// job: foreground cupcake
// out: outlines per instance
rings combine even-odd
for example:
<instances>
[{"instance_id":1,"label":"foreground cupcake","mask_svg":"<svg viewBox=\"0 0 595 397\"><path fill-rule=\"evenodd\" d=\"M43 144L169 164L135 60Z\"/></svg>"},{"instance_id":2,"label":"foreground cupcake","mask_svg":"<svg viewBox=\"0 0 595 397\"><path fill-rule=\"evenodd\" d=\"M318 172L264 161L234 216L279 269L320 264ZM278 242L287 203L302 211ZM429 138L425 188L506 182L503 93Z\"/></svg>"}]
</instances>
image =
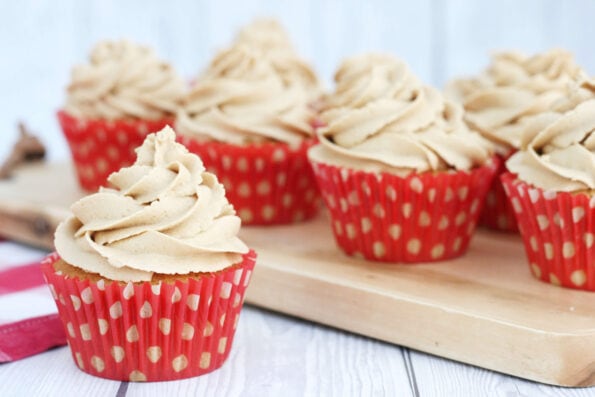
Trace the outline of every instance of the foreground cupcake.
<instances>
[{"instance_id":1,"label":"foreground cupcake","mask_svg":"<svg viewBox=\"0 0 595 397\"><path fill-rule=\"evenodd\" d=\"M140 145L148 133L160 130L167 124L173 124L174 117L185 91L184 83L170 66L156 57L151 49L126 41L105 41L96 45L90 55L89 64L76 66L72 72L72 80L68 88L68 97L63 109L58 112L58 118L65 136L70 147L78 179L84 189L94 191L100 186L105 185L107 177L113 172L134 162L134 149Z\"/></svg>"},{"instance_id":2,"label":"foreground cupcake","mask_svg":"<svg viewBox=\"0 0 595 397\"><path fill-rule=\"evenodd\" d=\"M139 381L153 381L185 378L209 372L221 366L229 354L244 296L257 255L236 237L241 223L225 196L224 189L215 176L205 171L200 159L175 142L175 133L167 127L159 133L149 135L137 152L139 156L133 166L122 169L108 177L113 188L105 188L72 204L73 215L57 227L55 242L57 252L46 259L42 269L55 299L76 365L82 370L96 376L112 379Z\"/></svg>"},{"instance_id":3,"label":"foreground cupcake","mask_svg":"<svg viewBox=\"0 0 595 397\"><path fill-rule=\"evenodd\" d=\"M516 214L531 270L534 276L543 281L567 287L595 291L595 270L593 264L595 256L595 143L595 82L585 82L579 87L569 90L567 97L554 104L551 111L543 115L540 123L529 129L525 146L507 161L507 167L512 172L502 175L503 183Z\"/></svg>"},{"instance_id":4,"label":"foreground cupcake","mask_svg":"<svg viewBox=\"0 0 595 397\"><path fill-rule=\"evenodd\" d=\"M254 47L238 44L218 54L186 98L176 120L176 128L180 135L180 140L191 151L200 155L208 169L217 174L226 187L228 197L245 224L275 224L296 222L313 217L317 212L318 205L316 184L306 157L306 151L314 142L312 122L315 118L315 111L309 106L310 98L306 90L298 84L287 85L275 69L270 60Z\"/></svg>"},{"instance_id":5,"label":"foreground cupcake","mask_svg":"<svg viewBox=\"0 0 595 397\"><path fill-rule=\"evenodd\" d=\"M575 84L586 75L575 62L571 54L562 50L551 50L530 57L510 52L499 53L495 55L489 68L481 75L475 78L455 80L448 85L446 92L462 103L466 111L465 116L467 122L493 144L501 162L499 173L505 172L504 161L520 147L523 131L545 112L549 111L552 104L564 96L568 84ZM499 178L495 178L493 185L488 193L485 207L481 217L481 223L492 228L505 231L518 231L513 210L508 203Z\"/></svg>"},{"instance_id":6,"label":"foreground cupcake","mask_svg":"<svg viewBox=\"0 0 595 397\"><path fill-rule=\"evenodd\" d=\"M495 171L495 166L490 160L490 154L479 135L469 130L462 119L462 109L457 105L445 100L437 90L421 84L404 63L387 55L361 55L343 61L335 76L337 91L328 100L330 108L321 114L328 126L319 131L320 144L309 150L309 155L325 202L330 211L334 235L339 246L349 255L361 255L370 260L397 262L419 262L443 260L461 255L465 252L474 229L481 205Z\"/></svg>"}]
</instances>

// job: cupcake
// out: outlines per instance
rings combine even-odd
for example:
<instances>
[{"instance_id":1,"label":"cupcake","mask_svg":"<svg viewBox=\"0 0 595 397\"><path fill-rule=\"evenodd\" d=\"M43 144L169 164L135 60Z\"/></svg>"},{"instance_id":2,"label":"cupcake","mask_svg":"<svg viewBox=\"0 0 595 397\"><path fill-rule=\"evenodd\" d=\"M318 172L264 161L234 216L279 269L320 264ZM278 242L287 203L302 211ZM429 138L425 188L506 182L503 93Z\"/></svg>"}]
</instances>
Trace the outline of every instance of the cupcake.
<instances>
[{"instance_id":1,"label":"cupcake","mask_svg":"<svg viewBox=\"0 0 595 397\"><path fill-rule=\"evenodd\" d=\"M177 116L176 125L180 140L190 151L198 154L203 160L207 169L218 175L225 186L229 198L244 223L265 225L290 223L312 218L318 211L318 198L315 180L306 157L306 150L315 143L314 128L316 112L310 105L312 98L302 84L287 82L270 59L256 46L237 43L216 56L187 96Z\"/></svg>"},{"instance_id":2,"label":"cupcake","mask_svg":"<svg viewBox=\"0 0 595 397\"><path fill-rule=\"evenodd\" d=\"M388 55L365 54L347 59L340 66L335 76L336 90L328 99L328 107L321 115L327 126L319 130L319 143L308 152L323 198L330 213L332 228L337 244L347 255L362 256L368 260L391 262L423 262L444 260L462 255L466 250L477 221L483 200L495 171L495 165L490 159L490 153L480 135L470 130L464 122L462 107L447 100L435 89L422 84L410 71L406 64Z\"/></svg>"},{"instance_id":3,"label":"cupcake","mask_svg":"<svg viewBox=\"0 0 595 397\"><path fill-rule=\"evenodd\" d=\"M88 191L96 191L99 186L105 185L108 176L122 167L131 165L135 158L134 150L143 142L148 133L160 130L168 124L173 124L174 117L185 91L185 84L170 66L158 58L151 49L123 40L101 42L94 47L90 55L89 64L74 67L65 105L58 113L58 118L72 154L76 172L80 185Z\"/></svg>"},{"instance_id":4,"label":"cupcake","mask_svg":"<svg viewBox=\"0 0 595 397\"><path fill-rule=\"evenodd\" d=\"M110 379L139 381L157 381L187 378L209 372L221 366L229 355L244 298L256 256L237 236L240 220L226 199L224 189L213 174L206 172L200 159L175 142L175 133L168 126L158 133L148 135L138 151L135 164L109 175L110 188L103 188L71 205L72 215L57 227L55 238L56 252L44 260L42 270L58 307L75 364L89 374Z\"/></svg>"},{"instance_id":5,"label":"cupcake","mask_svg":"<svg viewBox=\"0 0 595 397\"><path fill-rule=\"evenodd\" d=\"M514 209L532 274L540 280L565 287L595 291L595 270L593 263L595 256L595 137L595 81L586 81L578 86L568 90L566 97L553 104L550 112L544 114L540 123L531 127L526 134L521 149L508 160L506 165L510 172L503 175L502 180L506 192Z\"/></svg>"},{"instance_id":6,"label":"cupcake","mask_svg":"<svg viewBox=\"0 0 595 397\"><path fill-rule=\"evenodd\" d=\"M461 102L465 109L465 118L471 127L479 132L492 143L499 158L499 174L506 171L504 164L505 160L520 147L523 131L533 123L533 119L548 111L553 103L563 97L566 87L581 80L585 74L575 62L571 54L562 50L552 50L529 57L517 53L509 52L498 53L493 57L491 66L482 74L476 78L454 80L446 87L446 94ZM513 210L510 206L499 178L495 178L486 199L486 203L479 222L493 229L514 232L518 231Z\"/></svg>"}]
</instances>

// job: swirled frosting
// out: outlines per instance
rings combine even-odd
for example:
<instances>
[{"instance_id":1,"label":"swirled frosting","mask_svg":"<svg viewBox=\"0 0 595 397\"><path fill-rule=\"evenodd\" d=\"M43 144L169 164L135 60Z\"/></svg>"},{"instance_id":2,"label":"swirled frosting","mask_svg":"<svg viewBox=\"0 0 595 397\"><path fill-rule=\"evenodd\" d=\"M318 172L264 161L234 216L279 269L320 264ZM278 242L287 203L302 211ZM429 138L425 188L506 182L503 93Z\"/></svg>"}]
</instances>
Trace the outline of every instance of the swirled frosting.
<instances>
[{"instance_id":1,"label":"swirled frosting","mask_svg":"<svg viewBox=\"0 0 595 397\"><path fill-rule=\"evenodd\" d=\"M254 21L240 30L235 41L237 45L245 45L253 48L259 51L268 58L276 72L287 86L292 86L296 85L304 89L310 98L315 99L321 94L321 90L320 83L312 67L299 57L292 44L287 33L280 23L274 19L260 18Z\"/></svg>"},{"instance_id":2,"label":"swirled frosting","mask_svg":"<svg viewBox=\"0 0 595 397\"><path fill-rule=\"evenodd\" d=\"M178 132L200 141L220 141L239 145L263 142L282 142L296 146L314 133L310 122L316 114L308 105L309 99L307 94L302 88L295 85L286 86L281 78L275 71L271 62L256 49L243 45L238 45L218 54L211 63L209 67L184 100L184 105L177 114L176 125Z\"/></svg>"},{"instance_id":3,"label":"swirled frosting","mask_svg":"<svg viewBox=\"0 0 595 397\"><path fill-rule=\"evenodd\" d=\"M530 57L511 52L498 53L493 57L491 66L481 75L475 78L455 80L447 85L446 94L461 102L466 110L466 119L470 125L495 144L498 152L503 155L520 147L523 133L529 124L534 123L531 119L550 109L551 105L563 96L568 85L575 84L586 76L583 71L575 62L572 54L562 50L555 49Z\"/></svg>"},{"instance_id":4,"label":"swirled frosting","mask_svg":"<svg viewBox=\"0 0 595 397\"><path fill-rule=\"evenodd\" d=\"M245 44L249 46L254 46L264 51L284 51L293 52L293 46L289 37L286 31L278 21L272 18L257 18L247 25L241 28L235 38L235 42L241 44Z\"/></svg>"},{"instance_id":5,"label":"swirled frosting","mask_svg":"<svg viewBox=\"0 0 595 397\"><path fill-rule=\"evenodd\" d=\"M249 250L237 236L240 226L240 219L226 199L224 189L213 174L206 172L200 159L187 151L185 147L175 142L175 134L171 128L167 127L160 132L148 136L141 147L137 149L137 160L133 165L110 175L109 181L115 188L105 188L76 202L71 208L73 215L58 226L55 237L56 250L65 261L90 273L97 273L106 278L122 281L150 281L153 273L166 274L182 274L217 271L241 261L241 254Z\"/></svg>"},{"instance_id":6,"label":"swirled frosting","mask_svg":"<svg viewBox=\"0 0 595 397\"><path fill-rule=\"evenodd\" d=\"M470 130L463 121L462 107L446 100L437 90L421 84L404 63L388 55L366 54L344 60L335 75L336 92L328 98L328 107L321 115L327 126L319 131L320 144L310 150L309 155L313 160L370 171L386 171L400 175L418 172L449 170L467 170L485 163L489 156L486 144L478 134Z\"/></svg>"},{"instance_id":7,"label":"swirled frosting","mask_svg":"<svg viewBox=\"0 0 595 397\"><path fill-rule=\"evenodd\" d=\"M507 162L507 166L510 171L517 174L520 179L537 187L547 190L574 192L595 189L595 81L586 82L569 89L567 95L552 105L551 111L543 114L539 123L532 124L525 135L522 149L513 155Z\"/></svg>"},{"instance_id":8,"label":"swirled frosting","mask_svg":"<svg viewBox=\"0 0 595 397\"><path fill-rule=\"evenodd\" d=\"M157 120L175 115L185 91L185 84L170 65L158 59L151 49L124 40L120 41L105 41L96 45L91 52L89 64L73 67L65 109L70 114L77 117L89 119L134 119Z\"/></svg>"}]
</instances>

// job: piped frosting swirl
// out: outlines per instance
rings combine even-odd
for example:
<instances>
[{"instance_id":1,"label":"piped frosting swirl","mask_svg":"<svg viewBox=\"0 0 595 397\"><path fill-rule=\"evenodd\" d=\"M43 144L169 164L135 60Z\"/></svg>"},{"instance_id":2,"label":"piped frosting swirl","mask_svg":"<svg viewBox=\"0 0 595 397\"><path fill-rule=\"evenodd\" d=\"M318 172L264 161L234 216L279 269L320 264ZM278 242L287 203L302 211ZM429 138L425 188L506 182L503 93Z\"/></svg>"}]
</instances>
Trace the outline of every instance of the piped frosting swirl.
<instances>
[{"instance_id":1,"label":"piped frosting swirl","mask_svg":"<svg viewBox=\"0 0 595 397\"><path fill-rule=\"evenodd\" d=\"M170 65L158 59L153 51L146 47L124 40L101 42L94 47L90 55L89 64L75 66L72 71L71 82L67 89L68 93L65 109L68 113L76 117L88 119L133 119L156 120L174 116L185 93L185 84Z\"/></svg>"},{"instance_id":2,"label":"piped frosting swirl","mask_svg":"<svg viewBox=\"0 0 595 397\"><path fill-rule=\"evenodd\" d=\"M549 111L552 104L564 96L568 86L575 84L585 78L585 73L576 63L572 55L565 51L555 49L529 57L513 52L503 52L495 55L489 68L481 75L475 78L454 80L446 86L446 94L461 102L466 110L466 120L470 125L493 143L500 154L505 155L520 147L523 132L535 117L539 118L541 113Z\"/></svg>"},{"instance_id":3,"label":"piped frosting swirl","mask_svg":"<svg viewBox=\"0 0 595 397\"><path fill-rule=\"evenodd\" d=\"M486 144L478 134L468 129L463 120L462 108L454 103L446 100L438 91L421 83L410 71L406 64L388 55L380 54L366 54L346 59L335 74L336 92L328 98L327 109L320 115L328 125L319 131L320 144L308 153L315 160L371 171L386 171L401 175L417 172L456 170L467 170L485 163L489 156Z\"/></svg>"},{"instance_id":4,"label":"piped frosting swirl","mask_svg":"<svg viewBox=\"0 0 595 397\"><path fill-rule=\"evenodd\" d=\"M579 85L567 89L567 95L553 104L550 111L541 114L539 118L529 125L523 136L522 148L507 161L507 166L510 171L517 174L520 179L537 187L547 190L574 192L595 190L595 81L585 81Z\"/></svg>"},{"instance_id":5,"label":"piped frosting swirl","mask_svg":"<svg viewBox=\"0 0 595 397\"><path fill-rule=\"evenodd\" d=\"M65 261L84 270L113 280L126 281L150 281L153 273L168 274L184 274L200 272L215 272L240 261L242 254L247 252L248 248L237 236L241 221L226 198L224 188L213 174L206 172L201 160L175 141L175 133L167 126L162 132L149 135L141 147L137 149L137 160L133 165L110 175L109 181L114 188L101 188L99 192L85 197L72 205L73 215L58 226L55 237L56 250Z\"/></svg>"},{"instance_id":6,"label":"piped frosting swirl","mask_svg":"<svg viewBox=\"0 0 595 397\"><path fill-rule=\"evenodd\" d=\"M298 85L286 85L268 58L263 56L257 49L244 45L236 45L218 54L185 99L183 108L177 114L176 127L178 132L200 141L217 141L240 145L263 142L283 142L297 147L305 138L311 137L313 133L311 122L315 115L309 104L308 94Z\"/></svg>"}]
</instances>

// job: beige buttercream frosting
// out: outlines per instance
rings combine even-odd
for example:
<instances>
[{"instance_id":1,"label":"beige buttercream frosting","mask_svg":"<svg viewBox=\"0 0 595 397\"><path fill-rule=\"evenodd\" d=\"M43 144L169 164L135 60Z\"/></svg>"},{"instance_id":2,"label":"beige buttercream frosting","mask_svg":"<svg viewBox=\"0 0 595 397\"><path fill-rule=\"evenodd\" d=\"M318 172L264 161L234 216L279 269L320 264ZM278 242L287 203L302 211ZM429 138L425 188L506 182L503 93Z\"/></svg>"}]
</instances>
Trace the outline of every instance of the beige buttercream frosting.
<instances>
[{"instance_id":1,"label":"beige buttercream frosting","mask_svg":"<svg viewBox=\"0 0 595 397\"><path fill-rule=\"evenodd\" d=\"M97 44L90 54L89 64L75 66L72 71L71 82L67 89L68 95L64 109L73 116L89 119L133 119L156 120L174 116L185 93L185 84L170 65L159 59L151 49L125 40L119 41L104 41Z\"/></svg>"},{"instance_id":2,"label":"beige buttercream frosting","mask_svg":"<svg viewBox=\"0 0 595 397\"><path fill-rule=\"evenodd\" d=\"M492 63L484 73L475 78L454 80L446 86L446 94L461 102L466 110L465 117L469 124L492 142L499 153L505 155L520 147L523 133L529 124L533 124L533 118L540 117L541 113L549 111L552 104L564 96L568 86L576 83L585 77L583 70L576 64L572 55L564 50L555 49L529 57L513 52L498 53L492 59Z\"/></svg>"},{"instance_id":3,"label":"beige buttercream frosting","mask_svg":"<svg viewBox=\"0 0 595 397\"><path fill-rule=\"evenodd\" d=\"M309 155L314 160L369 171L385 171L400 175L419 172L451 170L469 170L486 162L490 154L485 143L479 135L468 128L463 120L462 108L453 102L445 100L441 93L431 87L423 85L410 71L406 64L388 55L378 54L365 54L347 59L340 66L335 76L336 92L328 98L327 108L321 115L327 126L319 130L320 144L310 150Z\"/></svg>"},{"instance_id":4,"label":"beige buttercream frosting","mask_svg":"<svg viewBox=\"0 0 595 397\"><path fill-rule=\"evenodd\" d=\"M55 236L55 247L60 256L67 262L88 272L97 273L109 279L123 281L150 281L153 273L166 274L181 274L218 271L241 261L241 254L248 252L248 248L237 236L241 221L226 198L224 188L213 174L206 172L200 159L187 151L185 147L175 142L175 132L167 127L158 133L150 134L137 150L137 160L133 165L110 175L109 181L113 188L101 188L99 192L85 197L71 206L72 216L58 226Z\"/></svg>"},{"instance_id":5,"label":"beige buttercream frosting","mask_svg":"<svg viewBox=\"0 0 595 397\"><path fill-rule=\"evenodd\" d=\"M510 171L517 174L520 179L537 187L547 190L573 192L591 190L595 190L595 81L586 81L581 84L569 89L565 96L553 104L550 111L541 115L540 121L530 125L525 134L522 149L513 155L507 162L507 166Z\"/></svg>"},{"instance_id":6,"label":"beige buttercream frosting","mask_svg":"<svg viewBox=\"0 0 595 397\"><path fill-rule=\"evenodd\" d=\"M297 85L303 88L311 99L316 99L321 93L321 88L320 83L315 72L296 52L286 31L277 20L269 18L258 18L241 29L236 37L235 41L236 45L245 45L253 48L259 51L268 58L272 65L275 72L279 74L284 83L289 86Z\"/></svg>"},{"instance_id":7,"label":"beige buttercream frosting","mask_svg":"<svg viewBox=\"0 0 595 397\"><path fill-rule=\"evenodd\" d=\"M306 138L312 137L313 131L311 122L315 115L313 110L308 105L308 95L302 88L295 85L286 86L280 76L275 72L272 63L256 49L243 45L236 45L218 54L213 60L204 74L185 98L184 105L177 115L176 126L178 132L200 141L217 141L241 145L245 144L265 142L284 142L296 147Z\"/></svg>"}]
</instances>

